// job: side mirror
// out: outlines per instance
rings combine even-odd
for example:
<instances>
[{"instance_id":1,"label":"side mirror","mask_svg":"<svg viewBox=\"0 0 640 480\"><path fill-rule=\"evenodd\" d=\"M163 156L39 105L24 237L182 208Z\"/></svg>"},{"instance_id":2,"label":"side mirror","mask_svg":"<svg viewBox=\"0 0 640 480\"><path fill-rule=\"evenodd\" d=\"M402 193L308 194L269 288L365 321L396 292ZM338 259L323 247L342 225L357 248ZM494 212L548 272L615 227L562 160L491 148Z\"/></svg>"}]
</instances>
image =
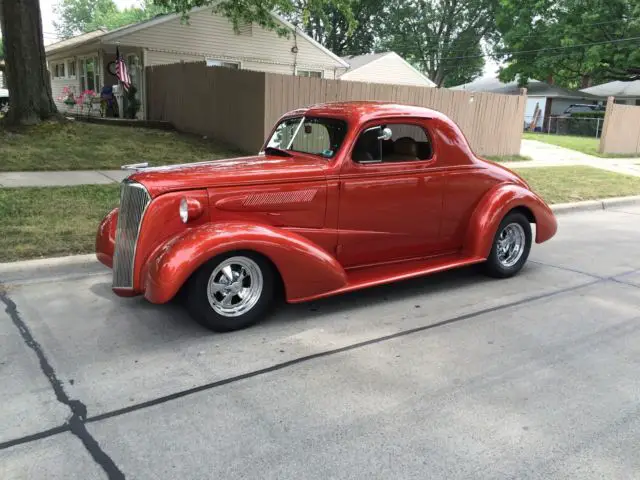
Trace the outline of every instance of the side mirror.
<instances>
[{"instance_id":1,"label":"side mirror","mask_svg":"<svg viewBox=\"0 0 640 480\"><path fill-rule=\"evenodd\" d=\"M378 136L378 140L381 140L386 141L391 139L393 134L391 129L387 127L383 129L380 136Z\"/></svg>"}]
</instances>

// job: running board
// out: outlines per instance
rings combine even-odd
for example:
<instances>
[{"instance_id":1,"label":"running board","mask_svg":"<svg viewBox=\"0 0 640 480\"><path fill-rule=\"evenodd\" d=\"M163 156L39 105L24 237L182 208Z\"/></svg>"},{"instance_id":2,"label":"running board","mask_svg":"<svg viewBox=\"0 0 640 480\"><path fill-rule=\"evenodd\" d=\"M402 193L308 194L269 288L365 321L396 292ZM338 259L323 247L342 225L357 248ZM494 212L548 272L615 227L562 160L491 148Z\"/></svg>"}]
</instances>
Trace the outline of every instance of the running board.
<instances>
[{"instance_id":1,"label":"running board","mask_svg":"<svg viewBox=\"0 0 640 480\"><path fill-rule=\"evenodd\" d=\"M347 284L341 288L302 299L291 300L292 304L331 296L380 285L387 284L440 272L484 262L486 258L474 257L466 257L460 254L453 254L425 259L400 262L354 269L347 271Z\"/></svg>"}]
</instances>

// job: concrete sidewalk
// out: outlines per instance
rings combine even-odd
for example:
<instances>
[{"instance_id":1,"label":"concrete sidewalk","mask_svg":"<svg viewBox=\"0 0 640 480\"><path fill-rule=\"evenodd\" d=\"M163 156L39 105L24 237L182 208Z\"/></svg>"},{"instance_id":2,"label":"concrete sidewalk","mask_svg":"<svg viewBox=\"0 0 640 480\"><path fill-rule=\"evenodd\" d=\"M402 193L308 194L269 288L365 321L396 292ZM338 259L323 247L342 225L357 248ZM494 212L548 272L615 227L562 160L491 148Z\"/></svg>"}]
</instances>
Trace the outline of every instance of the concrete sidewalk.
<instances>
[{"instance_id":1,"label":"concrete sidewalk","mask_svg":"<svg viewBox=\"0 0 640 480\"><path fill-rule=\"evenodd\" d=\"M100 170L88 171L47 171L25 172L0 172L0 187L10 188L13 187L37 187L60 186L94 185L118 183L134 172L121 170Z\"/></svg>"},{"instance_id":2,"label":"concrete sidewalk","mask_svg":"<svg viewBox=\"0 0 640 480\"><path fill-rule=\"evenodd\" d=\"M530 157L532 161L514 162L506 162L502 164L508 168L532 168L562 166L589 166L617 173L635 176L640 176L640 158L605 158L597 157L573 150L533 140L523 139L521 146L521 155Z\"/></svg>"}]
</instances>

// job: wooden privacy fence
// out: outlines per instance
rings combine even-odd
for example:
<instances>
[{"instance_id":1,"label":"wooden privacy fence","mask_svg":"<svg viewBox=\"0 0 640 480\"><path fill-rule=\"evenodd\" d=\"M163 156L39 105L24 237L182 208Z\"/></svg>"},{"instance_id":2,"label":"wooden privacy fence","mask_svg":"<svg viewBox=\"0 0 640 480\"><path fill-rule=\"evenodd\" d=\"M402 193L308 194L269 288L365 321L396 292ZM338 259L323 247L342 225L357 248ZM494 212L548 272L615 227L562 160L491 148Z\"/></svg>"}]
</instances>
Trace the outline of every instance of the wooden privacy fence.
<instances>
[{"instance_id":1,"label":"wooden privacy fence","mask_svg":"<svg viewBox=\"0 0 640 480\"><path fill-rule=\"evenodd\" d=\"M640 153L640 106L623 105L614 103L614 97L609 97L607 103L603 128L598 152L602 153L619 154L627 154L631 155Z\"/></svg>"},{"instance_id":2,"label":"wooden privacy fence","mask_svg":"<svg viewBox=\"0 0 640 480\"><path fill-rule=\"evenodd\" d=\"M355 100L379 100L428 107L446 114L459 125L474 151L481 155L510 155L519 154L526 101L526 90L520 95L504 95L485 93L473 93L443 89L331 80L209 67L203 62L146 67L148 115L149 120L163 120L171 122L178 130L206 135L229 143L247 152L257 152L277 119L288 111L318 103Z\"/></svg>"}]
</instances>

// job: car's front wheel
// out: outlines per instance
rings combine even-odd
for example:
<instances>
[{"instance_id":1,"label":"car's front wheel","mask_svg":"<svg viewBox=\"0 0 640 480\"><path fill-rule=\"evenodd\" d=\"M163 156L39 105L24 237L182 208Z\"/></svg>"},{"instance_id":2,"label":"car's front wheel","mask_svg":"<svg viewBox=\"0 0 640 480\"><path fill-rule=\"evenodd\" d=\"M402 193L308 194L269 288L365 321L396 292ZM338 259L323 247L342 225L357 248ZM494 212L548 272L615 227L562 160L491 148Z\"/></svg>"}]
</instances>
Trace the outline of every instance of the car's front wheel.
<instances>
[{"instance_id":1,"label":"car's front wheel","mask_svg":"<svg viewBox=\"0 0 640 480\"><path fill-rule=\"evenodd\" d=\"M191 280L188 291L187 306L192 316L200 323L213 331L226 332L245 328L258 322L266 315L273 302L274 294L274 268L262 257L249 252L222 255L213 259L199 269Z\"/></svg>"},{"instance_id":2,"label":"car's front wheel","mask_svg":"<svg viewBox=\"0 0 640 480\"><path fill-rule=\"evenodd\" d=\"M532 233L530 223L526 216L519 212L511 212L502 221L497 230L492 247L491 251L484 265L485 273L492 277L501 278L511 277L520 271L526 262L529 255L532 242Z\"/></svg>"}]
</instances>

